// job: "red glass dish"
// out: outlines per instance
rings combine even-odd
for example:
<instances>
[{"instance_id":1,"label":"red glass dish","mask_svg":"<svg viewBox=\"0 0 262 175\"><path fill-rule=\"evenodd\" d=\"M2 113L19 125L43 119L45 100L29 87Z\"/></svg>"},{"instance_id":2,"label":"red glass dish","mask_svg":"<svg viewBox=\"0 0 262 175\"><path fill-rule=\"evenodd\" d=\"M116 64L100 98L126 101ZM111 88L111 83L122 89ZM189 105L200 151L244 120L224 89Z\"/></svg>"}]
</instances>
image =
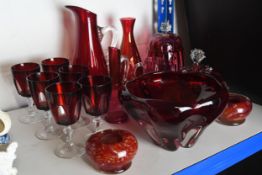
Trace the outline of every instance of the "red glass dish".
<instances>
[{"instance_id":1,"label":"red glass dish","mask_svg":"<svg viewBox=\"0 0 262 175\"><path fill-rule=\"evenodd\" d=\"M39 73L34 73L29 75L27 78L33 100L35 104L38 109L47 111L49 108L47 102L45 93L45 89L47 86L51 84L59 81L59 77L57 73L53 72L37 72Z\"/></svg>"},{"instance_id":2,"label":"red glass dish","mask_svg":"<svg viewBox=\"0 0 262 175\"><path fill-rule=\"evenodd\" d=\"M151 138L159 145L168 150L176 150L179 146L186 147L191 147L195 142L202 131L214 120L221 114L227 103L228 97L228 91L223 82L219 82L213 75L202 72L190 72L186 73L178 72L160 72L154 73L146 74L132 81L126 83L126 85L122 92L121 97L122 103L133 119L135 119L139 125L143 127Z\"/></svg>"},{"instance_id":3,"label":"red glass dish","mask_svg":"<svg viewBox=\"0 0 262 175\"><path fill-rule=\"evenodd\" d=\"M29 87L27 83L26 78L29 74L38 72L40 71L40 67L37 63L33 63L30 62L26 63L17 64L11 67L12 72L13 76L14 83L17 91L19 95L23 96L24 97L31 97L31 93Z\"/></svg>"},{"instance_id":4,"label":"red glass dish","mask_svg":"<svg viewBox=\"0 0 262 175\"><path fill-rule=\"evenodd\" d=\"M63 65L65 66L60 67L58 71L59 73L60 81L63 82L73 81L76 82L83 77L88 75L88 68L84 66L80 65Z\"/></svg>"},{"instance_id":5,"label":"red glass dish","mask_svg":"<svg viewBox=\"0 0 262 175\"><path fill-rule=\"evenodd\" d=\"M247 97L243 95L235 93L229 93L229 97L227 105L225 109L222 114L221 114L217 120L220 123L227 125L239 125L245 122L246 119L252 110L252 101Z\"/></svg>"},{"instance_id":6,"label":"red glass dish","mask_svg":"<svg viewBox=\"0 0 262 175\"><path fill-rule=\"evenodd\" d=\"M46 59L42 61L41 60L41 65L44 72L58 72L58 70L61 66L68 65L69 65L69 60L67 58L55 57L56 58L52 58Z\"/></svg>"},{"instance_id":7,"label":"red glass dish","mask_svg":"<svg viewBox=\"0 0 262 175\"><path fill-rule=\"evenodd\" d=\"M143 74L143 68L141 60L137 47L134 37L133 31L135 22L135 18L130 17L126 17L120 19L122 26L123 32L123 36L121 46L121 52L122 56L127 58L129 61L129 66L127 74L127 80L131 80ZM124 74L124 70L122 70L122 74Z\"/></svg>"},{"instance_id":8,"label":"red glass dish","mask_svg":"<svg viewBox=\"0 0 262 175\"><path fill-rule=\"evenodd\" d=\"M136 139L134 135L129 132L125 130L105 130L100 132L96 133L89 138L86 143L86 152L90 159L92 164L99 170L103 171L107 173L120 173L128 169L131 165L131 163L136 153L138 148L138 144Z\"/></svg>"}]
</instances>

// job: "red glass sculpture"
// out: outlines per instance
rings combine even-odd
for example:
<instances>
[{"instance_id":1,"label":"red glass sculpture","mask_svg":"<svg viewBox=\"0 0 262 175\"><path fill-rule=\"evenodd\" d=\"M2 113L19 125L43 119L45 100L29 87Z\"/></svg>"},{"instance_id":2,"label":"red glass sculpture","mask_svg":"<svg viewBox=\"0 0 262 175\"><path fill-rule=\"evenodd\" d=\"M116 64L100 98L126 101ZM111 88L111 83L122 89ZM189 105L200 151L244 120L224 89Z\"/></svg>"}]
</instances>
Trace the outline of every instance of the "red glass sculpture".
<instances>
[{"instance_id":1,"label":"red glass sculpture","mask_svg":"<svg viewBox=\"0 0 262 175\"><path fill-rule=\"evenodd\" d=\"M136 139L134 135L129 132L125 130L105 130L100 132L96 133L89 138L86 143L86 152L93 165L99 170L101 170L107 173L120 173L126 170L131 166L131 162L134 157L136 153L138 148L138 144Z\"/></svg>"},{"instance_id":2,"label":"red glass sculpture","mask_svg":"<svg viewBox=\"0 0 262 175\"><path fill-rule=\"evenodd\" d=\"M94 13L80 7L74 6L66 6L66 8L71 9L69 10L73 11L76 16L78 26L78 33L77 31L78 37L76 47L76 54L74 59L73 60L73 64L81 64L87 66L89 70L90 75L108 75L107 65L106 62L102 49L100 42L99 37L97 26L97 15ZM115 46L117 41L115 33L113 28L111 27L101 28L103 33L104 30L105 31L111 31L113 35L111 45Z\"/></svg>"},{"instance_id":3,"label":"red glass sculpture","mask_svg":"<svg viewBox=\"0 0 262 175\"><path fill-rule=\"evenodd\" d=\"M224 111L219 117L217 120L220 123L227 125L239 125L245 122L246 119L252 110L252 101L247 97L243 95L235 93L229 93L229 99L226 107Z\"/></svg>"},{"instance_id":4,"label":"red glass sculpture","mask_svg":"<svg viewBox=\"0 0 262 175\"><path fill-rule=\"evenodd\" d=\"M123 79L125 79L126 76L121 75L120 67L125 64L129 64L128 63L128 60L122 58L122 61L120 58L120 50L114 47L109 47L109 59L110 75L112 82L112 92L111 96L110 105L108 113L105 118L105 119L107 122L116 124L121 123L128 121L128 117L126 113L123 111L122 106L120 103L119 98L120 91L122 87L122 83ZM127 65L125 66L127 69Z\"/></svg>"},{"instance_id":5,"label":"red glass sculpture","mask_svg":"<svg viewBox=\"0 0 262 175\"><path fill-rule=\"evenodd\" d=\"M42 61L41 60L41 65L44 72L58 72L58 69L61 67L65 65L69 65L69 60L67 58L55 57L56 58L52 58L46 59Z\"/></svg>"},{"instance_id":6,"label":"red glass sculpture","mask_svg":"<svg viewBox=\"0 0 262 175\"><path fill-rule=\"evenodd\" d=\"M135 42L133 31L135 22L135 18L127 17L126 18L122 18L120 19L122 26L123 32L123 36L121 46L121 52L122 56L127 58L129 61L129 66L127 74L127 80L131 80L138 76L139 76L143 74L143 68L140 56L138 51L137 46ZM124 70L122 70L123 75L124 74Z\"/></svg>"}]
</instances>

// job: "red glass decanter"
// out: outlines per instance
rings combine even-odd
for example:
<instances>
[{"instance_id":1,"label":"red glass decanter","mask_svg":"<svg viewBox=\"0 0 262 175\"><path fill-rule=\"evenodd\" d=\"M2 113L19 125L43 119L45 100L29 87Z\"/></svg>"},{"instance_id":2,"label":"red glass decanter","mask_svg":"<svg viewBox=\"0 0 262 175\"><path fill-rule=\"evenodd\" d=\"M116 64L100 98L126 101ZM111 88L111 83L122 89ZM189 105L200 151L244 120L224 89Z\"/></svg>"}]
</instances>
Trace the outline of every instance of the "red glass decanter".
<instances>
[{"instance_id":1,"label":"red glass decanter","mask_svg":"<svg viewBox=\"0 0 262 175\"><path fill-rule=\"evenodd\" d=\"M87 66L89 70L90 75L108 75L108 71L106 62L101 45L98 30L99 28L103 34L108 31L111 31L113 35L112 38L111 46L115 46L117 42L116 36L113 28L111 27L104 27L102 28L97 26L97 15L94 13L85 9L75 6L67 6L65 7L69 9L72 11L76 14L78 27L78 33L77 31L78 37L76 47L76 52L75 57L73 60L73 64L81 64Z\"/></svg>"},{"instance_id":2,"label":"red glass decanter","mask_svg":"<svg viewBox=\"0 0 262 175\"><path fill-rule=\"evenodd\" d=\"M131 80L143 74L143 67L139 53L137 47L134 37L133 31L135 22L135 18L127 17L120 19L122 26L123 32L123 36L121 46L121 52L122 56L127 58L129 61L129 66L127 74L127 80Z\"/></svg>"}]
</instances>

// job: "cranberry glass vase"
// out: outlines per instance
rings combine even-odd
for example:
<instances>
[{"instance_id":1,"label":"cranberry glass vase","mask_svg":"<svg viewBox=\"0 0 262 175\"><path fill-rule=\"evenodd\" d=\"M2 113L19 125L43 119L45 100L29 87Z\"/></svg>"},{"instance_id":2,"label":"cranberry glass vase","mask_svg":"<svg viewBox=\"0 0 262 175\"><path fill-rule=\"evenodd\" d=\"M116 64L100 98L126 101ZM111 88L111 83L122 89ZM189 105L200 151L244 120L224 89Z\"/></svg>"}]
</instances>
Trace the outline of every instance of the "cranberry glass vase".
<instances>
[{"instance_id":1,"label":"cranberry glass vase","mask_svg":"<svg viewBox=\"0 0 262 175\"><path fill-rule=\"evenodd\" d=\"M121 97L122 103L133 119L135 119L139 125L143 127L155 143L168 150L176 150L179 146L186 147L191 147L205 128L221 114L227 103L228 97L228 92L225 84L219 81L213 75L203 72L162 72L145 74L134 80L127 82L122 92Z\"/></svg>"},{"instance_id":2,"label":"cranberry glass vase","mask_svg":"<svg viewBox=\"0 0 262 175\"><path fill-rule=\"evenodd\" d=\"M106 130L96 133L89 138L86 143L86 152L90 159L93 165L99 170L101 170L107 173L120 173L126 170L131 166L131 162L134 157L136 153L138 148L138 144L136 139L134 135L129 132L125 130Z\"/></svg>"},{"instance_id":3,"label":"cranberry glass vase","mask_svg":"<svg viewBox=\"0 0 262 175\"><path fill-rule=\"evenodd\" d=\"M252 101L247 97L243 95L235 93L229 93L229 99L226 107L222 114L221 114L217 120L220 123L227 125L239 125L245 122L246 119L252 110Z\"/></svg>"},{"instance_id":4,"label":"cranberry glass vase","mask_svg":"<svg viewBox=\"0 0 262 175\"><path fill-rule=\"evenodd\" d=\"M122 56L127 58L129 61L129 66L127 74L127 80L131 80L138 76L143 74L143 68L141 60L137 47L134 37L133 31L135 22L135 18L127 17L126 18L122 18L120 19L122 26L123 32L123 36L121 46L121 52Z\"/></svg>"},{"instance_id":5,"label":"cranberry glass vase","mask_svg":"<svg viewBox=\"0 0 262 175\"><path fill-rule=\"evenodd\" d=\"M120 68L123 62L127 63L128 62L124 59L121 60L120 57L120 50L114 47L109 47L109 65L110 75L112 83L112 91L110 103L109 111L107 115L105 116L105 120L110 123L118 124L119 123L123 123L127 121L128 121L128 117L126 113L123 111L122 106L120 103L119 98L120 91L122 87L122 83L123 77L121 74Z\"/></svg>"}]
</instances>

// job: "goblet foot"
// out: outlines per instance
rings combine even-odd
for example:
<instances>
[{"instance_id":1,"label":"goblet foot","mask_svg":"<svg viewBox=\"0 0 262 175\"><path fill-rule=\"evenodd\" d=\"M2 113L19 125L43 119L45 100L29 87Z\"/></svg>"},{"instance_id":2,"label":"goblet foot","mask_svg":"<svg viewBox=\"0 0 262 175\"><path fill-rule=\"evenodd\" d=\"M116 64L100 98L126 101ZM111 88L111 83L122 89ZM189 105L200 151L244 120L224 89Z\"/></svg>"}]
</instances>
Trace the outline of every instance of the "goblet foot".
<instances>
[{"instance_id":1,"label":"goblet foot","mask_svg":"<svg viewBox=\"0 0 262 175\"><path fill-rule=\"evenodd\" d=\"M60 129L52 127L48 127L50 128L42 128L38 130L37 130L35 135L38 139L43 140L50 140L57 139L62 133Z\"/></svg>"},{"instance_id":2,"label":"goblet foot","mask_svg":"<svg viewBox=\"0 0 262 175\"><path fill-rule=\"evenodd\" d=\"M68 159L72 158L77 155L78 155L79 151L77 147L74 143L69 143L71 144L64 144L57 147L55 151L55 155L61 158L68 158Z\"/></svg>"}]
</instances>

